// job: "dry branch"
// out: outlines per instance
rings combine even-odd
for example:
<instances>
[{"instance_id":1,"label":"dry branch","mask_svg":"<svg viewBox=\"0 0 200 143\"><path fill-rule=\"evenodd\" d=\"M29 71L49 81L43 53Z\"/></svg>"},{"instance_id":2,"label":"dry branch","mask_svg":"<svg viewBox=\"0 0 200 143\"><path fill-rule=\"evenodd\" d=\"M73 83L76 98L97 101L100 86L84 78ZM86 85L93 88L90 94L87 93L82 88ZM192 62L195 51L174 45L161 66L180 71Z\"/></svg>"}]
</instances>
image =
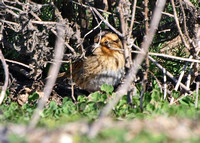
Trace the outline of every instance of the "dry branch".
<instances>
[{"instance_id":1,"label":"dry branch","mask_svg":"<svg viewBox=\"0 0 200 143\"><path fill-rule=\"evenodd\" d=\"M162 66L151 57L149 55L149 59L157 65L157 67L159 67L162 71L164 68ZM178 80L173 76L170 72L166 71L167 76L169 76L176 84ZM180 83L180 85L184 90L190 94L192 93L189 88L188 88L182 83Z\"/></svg>"},{"instance_id":2,"label":"dry branch","mask_svg":"<svg viewBox=\"0 0 200 143\"><path fill-rule=\"evenodd\" d=\"M163 86L164 94L164 99L166 99L167 95L167 83L166 85L167 80L166 73L166 69L164 67L163 72L163 84L164 82Z\"/></svg>"},{"instance_id":3,"label":"dry branch","mask_svg":"<svg viewBox=\"0 0 200 143\"><path fill-rule=\"evenodd\" d=\"M33 70L33 68L23 63L17 61L6 59L4 60L7 62L17 64L19 65L27 68Z\"/></svg>"},{"instance_id":4,"label":"dry branch","mask_svg":"<svg viewBox=\"0 0 200 143\"><path fill-rule=\"evenodd\" d=\"M174 18L178 29L179 33L184 44L188 51L189 49L190 51L190 47L187 43L185 39L182 31L180 26L177 14L174 2L174 0L171 0L171 2L174 14Z\"/></svg>"},{"instance_id":5,"label":"dry branch","mask_svg":"<svg viewBox=\"0 0 200 143\"><path fill-rule=\"evenodd\" d=\"M131 23L129 29L128 40L128 42L131 37L133 29L133 27L135 19L135 14L136 10L137 0L134 0L133 9L132 7L132 12Z\"/></svg>"},{"instance_id":6,"label":"dry branch","mask_svg":"<svg viewBox=\"0 0 200 143\"><path fill-rule=\"evenodd\" d=\"M124 49L124 54L126 62L125 61L125 66L128 70L129 69L132 63L131 53L129 47L128 49L128 45L127 45L129 41L126 40L128 40L128 36L127 38L129 31L128 33L128 28L127 15L129 15L128 10L129 12L128 8L129 9L130 2L126 0L127 1L121 0L119 2L118 9L120 18L120 22L122 34L123 35L122 40L123 45Z\"/></svg>"},{"instance_id":7,"label":"dry branch","mask_svg":"<svg viewBox=\"0 0 200 143\"><path fill-rule=\"evenodd\" d=\"M185 34L189 42L191 43L192 41L189 35L188 30L186 23L186 17L185 12L183 7L182 0L179 0L180 6L181 6L181 10L183 14L183 21Z\"/></svg>"},{"instance_id":8,"label":"dry branch","mask_svg":"<svg viewBox=\"0 0 200 143\"><path fill-rule=\"evenodd\" d=\"M105 19L104 18L95 8L91 8L98 16L109 28L113 30L113 32L114 32L121 37L123 37L123 34L116 29Z\"/></svg>"},{"instance_id":9,"label":"dry branch","mask_svg":"<svg viewBox=\"0 0 200 143\"><path fill-rule=\"evenodd\" d=\"M177 91L179 87L180 83L181 82L183 77L188 65L188 62L187 62L184 67L180 75L176 84L175 89ZM190 56L189 59L190 59L194 56Z\"/></svg>"},{"instance_id":10,"label":"dry branch","mask_svg":"<svg viewBox=\"0 0 200 143\"><path fill-rule=\"evenodd\" d=\"M9 72L8 67L5 60L1 50L0 51L0 59L2 63L4 70L5 77L4 84L1 90L0 101L0 105L2 103L6 93L7 86L8 86Z\"/></svg>"},{"instance_id":11,"label":"dry branch","mask_svg":"<svg viewBox=\"0 0 200 143\"><path fill-rule=\"evenodd\" d=\"M39 120L40 116L47 101L51 92L55 82L60 69L61 63L60 61L62 60L64 53L64 41L65 31L64 24L59 24L61 25L57 25L57 38L55 48L55 53L54 62L51 66L50 70L49 71L48 79L44 88L44 95L40 100L36 109L32 117L31 121L29 125L29 129L31 129L35 127Z\"/></svg>"},{"instance_id":12,"label":"dry branch","mask_svg":"<svg viewBox=\"0 0 200 143\"><path fill-rule=\"evenodd\" d=\"M162 57L166 58L170 58L171 59L183 61L195 63L200 63L200 60L193 59L189 58L185 58L174 56L164 54L156 53L149 52L149 55L154 56ZM138 45L133 44L132 43L133 46L139 50L141 49L137 46ZM139 51L131 51L134 53L142 53Z\"/></svg>"},{"instance_id":13,"label":"dry branch","mask_svg":"<svg viewBox=\"0 0 200 143\"><path fill-rule=\"evenodd\" d=\"M199 98L198 100L199 94L200 82L198 81L197 80L196 87L196 93L195 104L195 108L198 108L198 102Z\"/></svg>"},{"instance_id":14,"label":"dry branch","mask_svg":"<svg viewBox=\"0 0 200 143\"><path fill-rule=\"evenodd\" d=\"M162 71L166 68L164 68L155 60L150 56L148 56L151 61L155 63L157 67L161 69ZM173 76L170 72L166 71L167 76L171 78L176 84L178 80ZM187 92L191 94L192 93L189 88L184 85L185 84L180 83L180 86ZM138 45L133 44L133 46L139 50L141 49L137 46ZM200 62L197 60L197 61L195 60L196 62ZM172 56L166 55L170 57ZM187 59L188 61L190 60L188 59ZM191 62L193 62L192 60Z\"/></svg>"}]
</instances>

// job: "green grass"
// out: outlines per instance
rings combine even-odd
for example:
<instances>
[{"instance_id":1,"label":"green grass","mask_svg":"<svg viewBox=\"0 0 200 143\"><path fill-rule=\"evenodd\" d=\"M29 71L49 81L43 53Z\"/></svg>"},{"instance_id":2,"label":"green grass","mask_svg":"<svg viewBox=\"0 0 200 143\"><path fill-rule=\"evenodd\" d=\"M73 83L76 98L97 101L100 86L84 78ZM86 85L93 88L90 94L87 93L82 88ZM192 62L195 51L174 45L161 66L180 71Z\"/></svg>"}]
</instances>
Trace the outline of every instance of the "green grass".
<instances>
[{"instance_id":1,"label":"green grass","mask_svg":"<svg viewBox=\"0 0 200 143\"><path fill-rule=\"evenodd\" d=\"M129 105L127 102L127 97L125 94L109 115L115 119L123 119L146 118L151 118L158 115L172 116L185 117L189 118L194 119L200 116L200 104L196 109L194 105L195 100L195 96L189 96L182 98L184 99L179 100L178 105L174 104L169 106L169 101L163 99L163 94L155 83L154 89L150 92L146 92L144 95L143 110L140 109L140 95L139 90L133 97L133 105ZM102 92L94 92L89 98L83 95L78 97L76 105L69 97L64 97L61 105L57 105L55 101L51 101L48 107L45 108L41 116L40 120L39 125L44 125L48 127L51 126L51 127L60 123L61 123L77 120L84 118L90 121L95 120L102 109L115 95L113 92L113 86L103 85L102 88ZM21 106L15 102L9 101L9 104L3 103L5 104L0 105L0 113L1 111L0 118L2 124L9 122L18 123L28 123L30 120L35 108L37 107L36 100L40 97L35 93L29 97L28 103ZM176 100L180 93L175 91L171 93Z\"/></svg>"}]
</instances>

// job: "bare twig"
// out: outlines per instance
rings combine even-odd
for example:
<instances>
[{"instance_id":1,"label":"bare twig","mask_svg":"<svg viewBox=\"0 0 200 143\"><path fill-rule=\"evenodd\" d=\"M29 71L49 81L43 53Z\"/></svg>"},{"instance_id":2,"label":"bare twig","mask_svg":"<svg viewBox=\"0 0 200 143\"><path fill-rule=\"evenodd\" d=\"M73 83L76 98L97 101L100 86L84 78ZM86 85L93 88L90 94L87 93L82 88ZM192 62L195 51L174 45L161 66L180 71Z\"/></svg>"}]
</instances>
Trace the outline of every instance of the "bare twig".
<instances>
[{"instance_id":1,"label":"bare twig","mask_svg":"<svg viewBox=\"0 0 200 143\"><path fill-rule=\"evenodd\" d=\"M195 49L196 53L195 54L196 59L197 58L200 51L200 28L199 24L197 28L196 38L195 42L197 42L195 44L197 45ZM196 109L198 106L198 101L199 91L200 85L200 81L198 78L197 80L198 77L196 77L196 94L195 107ZM199 76L199 70L200 68L199 63L196 63L195 69L196 68L195 70L198 70L196 72L196 76L197 76L197 73Z\"/></svg>"},{"instance_id":2,"label":"bare twig","mask_svg":"<svg viewBox=\"0 0 200 143\"><path fill-rule=\"evenodd\" d=\"M131 23L129 29L128 42L132 34L134 22L135 20L135 14L136 10L137 0L134 0L133 9L132 7L132 12Z\"/></svg>"},{"instance_id":3,"label":"bare twig","mask_svg":"<svg viewBox=\"0 0 200 143\"><path fill-rule=\"evenodd\" d=\"M190 68L190 69L189 73L187 77L187 81L186 86L189 88L190 87L191 79L192 68L194 64L195 63L191 63Z\"/></svg>"},{"instance_id":4,"label":"bare twig","mask_svg":"<svg viewBox=\"0 0 200 143\"><path fill-rule=\"evenodd\" d=\"M145 6L144 16L145 20L144 18L145 26L145 32L147 36L147 34L149 29L148 16L148 10L149 12L148 5L148 0L144 0L144 8Z\"/></svg>"},{"instance_id":5,"label":"bare twig","mask_svg":"<svg viewBox=\"0 0 200 143\"><path fill-rule=\"evenodd\" d=\"M1 22L14 25L18 27L21 26L17 23L13 22L1 19L0 18L0 22Z\"/></svg>"},{"instance_id":6,"label":"bare twig","mask_svg":"<svg viewBox=\"0 0 200 143\"><path fill-rule=\"evenodd\" d=\"M193 59L187 58L185 58L174 56L164 54L156 53L149 52L149 55L153 56L157 56L162 57L173 59L183 61L190 62L194 63L192 62L196 63L200 63L200 60ZM136 49L136 46L138 50L140 50L140 49L137 45L133 44L133 45ZM132 51L134 53L141 53L141 51Z\"/></svg>"},{"instance_id":7,"label":"bare twig","mask_svg":"<svg viewBox=\"0 0 200 143\"><path fill-rule=\"evenodd\" d=\"M74 101L75 102L76 102L76 98L74 96L74 88L73 75L72 76L73 71L72 64L72 60L70 58L70 74L71 88L71 96Z\"/></svg>"},{"instance_id":8,"label":"bare twig","mask_svg":"<svg viewBox=\"0 0 200 143\"><path fill-rule=\"evenodd\" d=\"M175 16L171 14L166 12L162 12L162 14L170 17L174 17Z\"/></svg>"},{"instance_id":9,"label":"bare twig","mask_svg":"<svg viewBox=\"0 0 200 143\"><path fill-rule=\"evenodd\" d=\"M31 12L31 14L39 21L32 21L33 24L37 24L48 25L55 25L59 23L57 22L45 22L40 19L35 13ZM67 47L73 54L75 57L77 55L75 50L66 42L65 43L65 44ZM51 29L51 30L57 37L57 34L55 30Z\"/></svg>"},{"instance_id":10,"label":"bare twig","mask_svg":"<svg viewBox=\"0 0 200 143\"><path fill-rule=\"evenodd\" d=\"M162 89L163 91L161 83L153 72L149 71L149 73L153 76L157 83L160 89L161 94L163 92Z\"/></svg>"},{"instance_id":11,"label":"bare twig","mask_svg":"<svg viewBox=\"0 0 200 143\"><path fill-rule=\"evenodd\" d=\"M94 8L101 12L111 15L113 14L113 13L100 9L93 7L89 5L89 6L82 3L81 4L77 2L73 1L71 2L78 5L79 5L86 8Z\"/></svg>"},{"instance_id":12,"label":"bare twig","mask_svg":"<svg viewBox=\"0 0 200 143\"><path fill-rule=\"evenodd\" d=\"M58 25L57 26L57 31L58 34L55 47L55 53L54 64L51 65L51 69L50 67L48 78L49 77L44 88L44 95L40 100L36 109L32 117L31 121L29 125L29 129L33 129L31 128L35 127L39 120L40 116L40 115L42 112L46 102L48 100L49 96L50 95L55 82L60 68L61 63L60 61L62 60L64 53L64 41L65 31L62 24Z\"/></svg>"},{"instance_id":13,"label":"bare twig","mask_svg":"<svg viewBox=\"0 0 200 143\"><path fill-rule=\"evenodd\" d=\"M174 18L178 29L179 33L184 44L188 51L189 49L190 51L190 47L187 43L184 38L184 36L181 29L178 18L175 6L174 1L175 0L171 0L171 2L174 14Z\"/></svg>"},{"instance_id":14,"label":"bare twig","mask_svg":"<svg viewBox=\"0 0 200 143\"><path fill-rule=\"evenodd\" d=\"M33 70L33 68L23 63L17 61L6 59L4 60L7 62L17 64L19 65L27 68Z\"/></svg>"},{"instance_id":15,"label":"bare twig","mask_svg":"<svg viewBox=\"0 0 200 143\"><path fill-rule=\"evenodd\" d=\"M58 22L44 21L37 21L34 20L30 21L34 24L45 25L54 25L58 24Z\"/></svg>"},{"instance_id":16,"label":"bare twig","mask_svg":"<svg viewBox=\"0 0 200 143\"><path fill-rule=\"evenodd\" d=\"M6 9L6 13L7 12L11 14L17 18L19 18L19 15L12 11L13 10Z\"/></svg>"},{"instance_id":17,"label":"bare twig","mask_svg":"<svg viewBox=\"0 0 200 143\"><path fill-rule=\"evenodd\" d=\"M140 101L142 101L143 95L146 90L146 86L148 81L149 65L148 53L147 51L147 56L144 58L146 58L145 61L145 66L144 68L145 72L143 82L142 84L143 88L143 93L141 97L140 96ZM149 13L148 5L149 1L148 0L144 0L144 8L145 6L144 13L145 28L145 34L147 35L149 31L149 26L148 11ZM141 104L140 102L140 109L142 105Z\"/></svg>"},{"instance_id":18,"label":"bare twig","mask_svg":"<svg viewBox=\"0 0 200 143\"><path fill-rule=\"evenodd\" d=\"M182 0L179 0L180 6L181 6L181 10L183 14L183 21L185 34L188 39L189 42L192 42L191 37L190 39L189 35L186 23L186 17L185 12L183 7Z\"/></svg>"},{"instance_id":19,"label":"bare twig","mask_svg":"<svg viewBox=\"0 0 200 143\"><path fill-rule=\"evenodd\" d=\"M120 23L122 34L123 35L122 40L124 50L125 62L126 60L125 65L125 66L128 70L129 69L132 63L131 54L130 50L127 45L128 27L127 18L125 16L125 9L127 9L127 4L126 6L125 1L121 0L119 2L118 8L120 19Z\"/></svg>"},{"instance_id":20,"label":"bare twig","mask_svg":"<svg viewBox=\"0 0 200 143\"><path fill-rule=\"evenodd\" d=\"M164 68L162 66L151 57L149 55L149 59L157 65L157 67L159 67L162 71ZM166 75L170 77L175 83L178 81L170 72L166 71ZM189 88L188 88L182 83L180 83L180 85L184 90L190 94L192 93Z\"/></svg>"},{"instance_id":21,"label":"bare twig","mask_svg":"<svg viewBox=\"0 0 200 143\"><path fill-rule=\"evenodd\" d=\"M189 1L191 0L183 0L186 5L190 7L195 8L195 6Z\"/></svg>"},{"instance_id":22,"label":"bare twig","mask_svg":"<svg viewBox=\"0 0 200 143\"><path fill-rule=\"evenodd\" d=\"M188 65L188 62L187 62L184 67L180 75L177 83L176 82L175 90L177 91L179 87L179 85L183 77L185 72ZM194 56L190 56L189 59L190 59Z\"/></svg>"},{"instance_id":23,"label":"bare twig","mask_svg":"<svg viewBox=\"0 0 200 143\"><path fill-rule=\"evenodd\" d=\"M125 93L126 95L129 88L129 87L134 79L139 67L143 61L150 45L152 41L159 23L161 17L161 13L165 5L166 1L167 0L159 0L154 12L149 32L144 41L142 45L142 47L143 53L137 55L134 63L131 67L129 71L124 80L125 82L121 84L116 93L116 97L113 99L104 107L99 116L99 120L92 125L88 133L89 137L94 137L99 131L102 125L104 117L108 115L108 114L112 109L118 102Z\"/></svg>"},{"instance_id":24,"label":"bare twig","mask_svg":"<svg viewBox=\"0 0 200 143\"><path fill-rule=\"evenodd\" d=\"M98 21L98 25L96 26L91 30L84 35L83 39L84 39L91 33L96 29L99 27L100 27L101 23L102 25L102 19L99 23Z\"/></svg>"},{"instance_id":25,"label":"bare twig","mask_svg":"<svg viewBox=\"0 0 200 143\"><path fill-rule=\"evenodd\" d=\"M148 56L150 60L156 64L158 68L159 67L162 71L164 69L159 63L150 56ZM184 85L185 84L180 83L180 86L185 90L187 90L185 91L191 94L192 93L189 88ZM167 71L166 73L168 77L169 76L176 84L177 80L172 74ZM137 45L133 44L133 46L137 49L142 51Z\"/></svg>"},{"instance_id":26,"label":"bare twig","mask_svg":"<svg viewBox=\"0 0 200 143\"><path fill-rule=\"evenodd\" d=\"M10 6L6 5L6 8L8 8L12 10L14 10L20 13L24 13L23 12L22 10L15 7Z\"/></svg>"},{"instance_id":27,"label":"bare twig","mask_svg":"<svg viewBox=\"0 0 200 143\"><path fill-rule=\"evenodd\" d=\"M167 69L163 68L163 76L164 88L163 86L164 94L164 99L166 99L167 93L167 86L166 82L167 80L166 74L166 70Z\"/></svg>"},{"instance_id":28,"label":"bare twig","mask_svg":"<svg viewBox=\"0 0 200 143\"><path fill-rule=\"evenodd\" d=\"M198 98L199 94L200 82L198 81L197 80L196 87L196 95L195 104L195 108L199 107L198 106Z\"/></svg>"},{"instance_id":29,"label":"bare twig","mask_svg":"<svg viewBox=\"0 0 200 143\"><path fill-rule=\"evenodd\" d=\"M175 103L174 100L175 100L174 97L171 96L170 102L170 106L171 105Z\"/></svg>"},{"instance_id":30,"label":"bare twig","mask_svg":"<svg viewBox=\"0 0 200 143\"><path fill-rule=\"evenodd\" d=\"M9 72L8 67L5 60L1 50L0 51L0 59L2 63L4 69L5 77L4 84L2 88L0 99L0 105L2 103L6 93L7 86L8 86Z\"/></svg>"},{"instance_id":31,"label":"bare twig","mask_svg":"<svg viewBox=\"0 0 200 143\"><path fill-rule=\"evenodd\" d=\"M95 8L92 8L92 9L99 17L104 23L118 35L121 37L123 37L122 33L121 33L116 29L105 19L104 18Z\"/></svg>"}]
</instances>

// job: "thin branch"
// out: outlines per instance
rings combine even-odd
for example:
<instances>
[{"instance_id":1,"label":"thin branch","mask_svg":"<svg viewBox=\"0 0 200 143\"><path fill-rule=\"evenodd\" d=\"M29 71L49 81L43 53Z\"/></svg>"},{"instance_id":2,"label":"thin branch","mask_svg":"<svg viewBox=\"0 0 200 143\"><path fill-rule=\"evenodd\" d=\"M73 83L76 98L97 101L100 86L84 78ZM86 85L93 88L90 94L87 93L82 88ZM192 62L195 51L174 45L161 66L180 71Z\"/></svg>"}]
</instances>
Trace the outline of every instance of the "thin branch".
<instances>
[{"instance_id":1,"label":"thin branch","mask_svg":"<svg viewBox=\"0 0 200 143\"><path fill-rule=\"evenodd\" d=\"M151 57L149 55L149 59L157 65L157 67L159 67L162 71L164 68L162 66ZM175 83L178 81L170 72L166 71L166 75L170 77ZM182 83L180 83L180 85L184 90L190 94L192 93L189 88L188 88Z\"/></svg>"},{"instance_id":2,"label":"thin branch","mask_svg":"<svg viewBox=\"0 0 200 143\"><path fill-rule=\"evenodd\" d=\"M187 49L190 50L190 47L187 43L184 38L184 36L181 29L178 18L175 6L174 1L175 0L171 0L171 2L174 14L174 18L178 29L179 33L184 44Z\"/></svg>"},{"instance_id":3,"label":"thin branch","mask_svg":"<svg viewBox=\"0 0 200 143\"><path fill-rule=\"evenodd\" d=\"M146 91L146 87L148 80L149 66L148 52L147 51L147 56L144 58L146 58L145 61L145 65L144 70L145 70L143 82L142 84L143 88L143 93ZM145 6L144 13L145 28L145 34L147 35L149 31L149 22L148 13L149 11L148 6L149 0L144 0L144 8ZM143 94L142 95L140 98L143 98ZM141 109L142 104L140 107ZM141 100L142 102L142 99Z\"/></svg>"},{"instance_id":4,"label":"thin branch","mask_svg":"<svg viewBox=\"0 0 200 143\"><path fill-rule=\"evenodd\" d=\"M11 14L17 18L19 18L19 15L12 11L13 10L6 9L6 13L7 12Z\"/></svg>"},{"instance_id":5,"label":"thin branch","mask_svg":"<svg viewBox=\"0 0 200 143\"><path fill-rule=\"evenodd\" d=\"M99 116L99 120L95 122L94 123L91 127L88 133L89 138L90 137L95 137L102 125L104 117L106 117L113 108L116 105L123 95L127 94L127 92L129 89L129 87L135 78L135 76L137 72L139 67L143 61L145 57L149 47L152 41L159 23L161 17L161 13L165 5L166 1L167 0L158 0L158 4L155 9L151 23L150 29L148 34L144 40L143 44L142 45L142 49L144 52L140 54L137 55L134 63L131 67L129 71L124 80L126 82L123 82L117 90L115 98L110 101L102 110Z\"/></svg>"},{"instance_id":6,"label":"thin branch","mask_svg":"<svg viewBox=\"0 0 200 143\"><path fill-rule=\"evenodd\" d=\"M15 7L10 6L6 5L6 8L8 8L12 10L18 11L19 13L23 13L23 11L22 10Z\"/></svg>"},{"instance_id":7,"label":"thin branch","mask_svg":"<svg viewBox=\"0 0 200 143\"><path fill-rule=\"evenodd\" d=\"M168 58L177 60L189 62L200 63L200 60L193 59L185 58L174 56L164 54L156 53L149 52L148 54L152 56L156 56ZM141 51L132 51L134 53L141 53ZM133 46L138 48L140 50L140 49L137 45L133 44Z\"/></svg>"},{"instance_id":8,"label":"thin branch","mask_svg":"<svg viewBox=\"0 0 200 143\"><path fill-rule=\"evenodd\" d=\"M55 25L59 23L57 22L45 22L40 19L35 13L31 12L31 14L39 21L32 21L32 23L36 24L49 25L54 25L55 23ZM67 46L67 47L73 54L75 57L77 55L75 50L72 48L74 47L72 47L66 42L65 41L65 46ZM55 30L51 29L51 30L57 37L57 32Z\"/></svg>"},{"instance_id":9,"label":"thin branch","mask_svg":"<svg viewBox=\"0 0 200 143\"><path fill-rule=\"evenodd\" d=\"M132 63L131 53L130 50L127 45L128 33L128 26L127 19L124 12L127 7L126 5L125 7L125 2L122 0L120 0L119 3L118 8L120 20L120 25L123 37L122 36L122 41L124 50L125 62L125 66L128 70L129 69Z\"/></svg>"},{"instance_id":10,"label":"thin branch","mask_svg":"<svg viewBox=\"0 0 200 143\"><path fill-rule=\"evenodd\" d=\"M71 96L74 102L76 102L76 98L74 96L74 88L73 75L72 61L70 58L70 75L71 89Z\"/></svg>"},{"instance_id":11,"label":"thin branch","mask_svg":"<svg viewBox=\"0 0 200 143\"><path fill-rule=\"evenodd\" d=\"M123 34L121 33L116 29L105 19L104 18L95 8L92 8L92 9L99 17L104 23L118 35L121 37L123 37Z\"/></svg>"},{"instance_id":12,"label":"thin branch","mask_svg":"<svg viewBox=\"0 0 200 143\"><path fill-rule=\"evenodd\" d=\"M148 0L144 0L144 5L145 9L144 14L145 18L144 16L145 28L145 32L147 36L147 34L149 29L148 16L148 10L149 12L148 5Z\"/></svg>"},{"instance_id":13,"label":"thin branch","mask_svg":"<svg viewBox=\"0 0 200 143\"><path fill-rule=\"evenodd\" d=\"M9 24L14 25L18 27L21 26L17 23L13 22L1 19L0 18L0 22L6 23Z\"/></svg>"},{"instance_id":14,"label":"thin branch","mask_svg":"<svg viewBox=\"0 0 200 143\"><path fill-rule=\"evenodd\" d=\"M167 80L166 74L166 70L167 69L163 68L163 76L164 88L163 86L164 94L164 99L166 99L167 93L167 86L166 82Z\"/></svg>"},{"instance_id":15,"label":"thin branch","mask_svg":"<svg viewBox=\"0 0 200 143\"><path fill-rule=\"evenodd\" d=\"M86 8L94 8L101 12L111 15L113 15L113 13L107 11L97 8L93 7L89 5L89 6L82 3L81 4L77 2L73 1L71 2L78 5L79 5Z\"/></svg>"},{"instance_id":16,"label":"thin branch","mask_svg":"<svg viewBox=\"0 0 200 143\"><path fill-rule=\"evenodd\" d=\"M197 80L196 87L196 95L195 104L195 108L199 107L198 106L198 98L199 94L200 82L198 81Z\"/></svg>"},{"instance_id":17,"label":"thin branch","mask_svg":"<svg viewBox=\"0 0 200 143\"><path fill-rule=\"evenodd\" d=\"M149 59L153 62L162 70L164 69L161 65L150 56L149 55ZM190 94L192 94L192 93L189 88L184 85L185 84L180 83L180 85L184 90ZM168 77L169 76L175 83L178 81L172 74L167 71L166 73ZM133 43L132 45L137 49L141 51L142 51L138 46Z\"/></svg>"},{"instance_id":18,"label":"thin branch","mask_svg":"<svg viewBox=\"0 0 200 143\"><path fill-rule=\"evenodd\" d=\"M190 70L188 74L187 79L186 86L189 88L190 87L191 79L192 68L194 64L195 63L191 63L190 68Z\"/></svg>"},{"instance_id":19,"label":"thin branch","mask_svg":"<svg viewBox=\"0 0 200 143\"><path fill-rule=\"evenodd\" d=\"M160 68L162 71L164 69L159 63L150 56L148 56L150 60L156 64L158 68ZM192 94L192 93L189 88L184 85L185 84L180 83L180 86L190 94ZM166 72L167 76L169 76L176 84L177 80L172 74L167 71ZM131 44L137 49L141 51L142 54L143 52L143 50L138 47L138 46L133 43Z\"/></svg>"},{"instance_id":20,"label":"thin branch","mask_svg":"<svg viewBox=\"0 0 200 143\"><path fill-rule=\"evenodd\" d=\"M158 79L155 74L150 71L148 72L153 76L157 83L159 87L161 94L163 91L162 90L162 86L160 81Z\"/></svg>"},{"instance_id":21,"label":"thin branch","mask_svg":"<svg viewBox=\"0 0 200 143\"><path fill-rule=\"evenodd\" d=\"M27 68L33 70L33 68L23 63L17 61L6 59L4 60L7 62L17 64L19 65Z\"/></svg>"},{"instance_id":22,"label":"thin branch","mask_svg":"<svg viewBox=\"0 0 200 143\"><path fill-rule=\"evenodd\" d=\"M31 20L31 23L35 24L44 25L54 25L58 24L58 22L44 21L39 21Z\"/></svg>"},{"instance_id":23,"label":"thin branch","mask_svg":"<svg viewBox=\"0 0 200 143\"><path fill-rule=\"evenodd\" d=\"M39 120L40 116L47 101L51 92L57 77L61 64L60 60L61 61L62 60L64 53L64 41L65 31L62 24L58 25L57 26L57 32L58 34L55 47L55 53L54 62L51 66L48 77L49 77L44 88L44 95L40 100L36 109L32 117L31 121L29 125L29 129L33 129L31 128L35 127Z\"/></svg>"},{"instance_id":24,"label":"thin branch","mask_svg":"<svg viewBox=\"0 0 200 143\"><path fill-rule=\"evenodd\" d=\"M101 26L99 25L101 25L103 21L101 20L102 21L98 22L97 26L96 26L84 35L83 39L84 39L91 33L96 29L99 27Z\"/></svg>"},{"instance_id":25,"label":"thin branch","mask_svg":"<svg viewBox=\"0 0 200 143\"><path fill-rule=\"evenodd\" d=\"M8 67L5 60L1 50L0 51L0 59L2 63L4 70L5 77L4 84L2 88L1 94L0 97L0 104L2 104L4 98L6 93L7 86L8 86L9 72Z\"/></svg>"},{"instance_id":26,"label":"thin branch","mask_svg":"<svg viewBox=\"0 0 200 143\"><path fill-rule=\"evenodd\" d=\"M175 16L171 14L166 12L162 12L162 14L170 17L174 17Z\"/></svg>"},{"instance_id":27,"label":"thin branch","mask_svg":"<svg viewBox=\"0 0 200 143\"><path fill-rule=\"evenodd\" d=\"M185 34L189 41L190 42L192 42L191 37L190 39L189 35L186 23L186 17L185 12L183 7L182 0L179 0L180 5L182 13L183 13L183 21Z\"/></svg>"},{"instance_id":28,"label":"thin branch","mask_svg":"<svg viewBox=\"0 0 200 143\"><path fill-rule=\"evenodd\" d=\"M133 28L133 27L135 19L135 14L136 10L137 0L134 0L133 9L132 7L132 12L131 23L129 29L129 33L128 38L129 40L132 34Z\"/></svg>"},{"instance_id":29,"label":"thin branch","mask_svg":"<svg viewBox=\"0 0 200 143\"><path fill-rule=\"evenodd\" d=\"M177 91L179 87L180 83L181 82L185 72L188 65L188 62L187 62L184 67L178 79L178 82L176 83L175 90ZM189 59L190 59L194 56L190 56Z\"/></svg>"}]
</instances>

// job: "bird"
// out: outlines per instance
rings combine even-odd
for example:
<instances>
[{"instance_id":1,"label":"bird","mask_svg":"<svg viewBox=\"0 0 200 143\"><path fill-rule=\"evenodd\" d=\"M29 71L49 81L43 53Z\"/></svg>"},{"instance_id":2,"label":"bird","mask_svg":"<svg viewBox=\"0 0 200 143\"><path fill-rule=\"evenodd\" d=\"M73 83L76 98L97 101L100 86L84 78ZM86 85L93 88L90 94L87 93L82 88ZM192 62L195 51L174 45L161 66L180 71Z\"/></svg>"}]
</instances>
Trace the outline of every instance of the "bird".
<instances>
[{"instance_id":1,"label":"bird","mask_svg":"<svg viewBox=\"0 0 200 143\"><path fill-rule=\"evenodd\" d=\"M100 90L101 86L104 84L115 86L119 84L124 74L125 59L123 51L123 46L121 41L118 36L114 33L106 31L105 31L103 32L102 32L96 36L94 41L96 42L93 47L92 52L92 53L82 60L80 60L72 64L72 79L75 84L76 85L81 89L87 90L88 92L92 92ZM65 72L65 76L67 75L69 78L69 72Z\"/></svg>"}]
</instances>

